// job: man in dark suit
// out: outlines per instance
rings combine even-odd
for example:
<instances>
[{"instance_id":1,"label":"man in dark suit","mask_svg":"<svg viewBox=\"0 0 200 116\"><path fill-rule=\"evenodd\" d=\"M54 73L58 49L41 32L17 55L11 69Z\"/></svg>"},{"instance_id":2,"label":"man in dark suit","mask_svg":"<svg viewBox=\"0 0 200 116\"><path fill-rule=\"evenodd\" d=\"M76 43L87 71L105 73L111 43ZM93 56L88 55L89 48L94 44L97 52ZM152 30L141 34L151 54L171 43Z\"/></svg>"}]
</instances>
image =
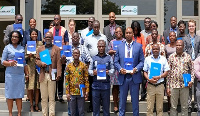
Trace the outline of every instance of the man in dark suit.
<instances>
[{"instance_id":1,"label":"man in dark suit","mask_svg":"<svg viewBox=\"0 0 200 116\"><path fill-rule=\"evenodd\" d=\"M125 110L128 92L129 88L130 90L132 103L133 115L135 116L139 116L139 88L141 81L142 83L141 71L143 67L144 63L144 57L142 47L142 45L132 40L133 35L133 31L131 27L128 27L125 32L126 42L124 42L118 46L115 57L114 61L114 65L116 69L120 72L118 80L119 80L120 95L119 112L119 116L124 116L125 114ZM132 64L133 68L130 73L125 68L125 64L124 59L127 58L132 58L133 63Z\"/></svg>"},{"instance_id":2,"label":"man in dark suit","mask_svg":"<svg viewBox=\"0 0 200 116\"><path fill-rule=\"evenodd\" d=\"M115 29L120 26L115 23L116 16L115 18L115 13L114 12L110 12L109 14L109 18L110 24L105 27L104 26L103 33L105 35L106 35L108 43L115 38Z\"/></svg>"},{"instance_id":3,"label":"man in dark suit","mask_svg":"<svg viewBox=\"0 0 200 116\"><path fill-rule=\"evenodd\" d=\"M172 30L173 31L176 33L176 38L179 34L179 30L177 26L177 18L174 16L173 15L170 19L170 23L171 25L168 29L164 30L163 34L165 41L165 45L169 44L170 42L169 38L169 34Z\"/></svg>"},{"instance_id":4,"label":"man in dark suit","mask_svg":"<svg viewBox=\"0 0 200 116\"><path fill-rule=\"evenodd\" d=\"M188 22L188 26L189 34L185 37L183 38L184 44L184 51L190 55L193 61L199 56L200 56L200 37L195 34L196 25L196 21L192 20L189 20ZM197 81L195 77L194 86L194 101L195 105L194 103L195 107L194 105L195 110L197 109L197 105L196 92ZM192 97L192 90L190 87L189 93L190 91L189 95L189 99L188 101L189 105L188 108L189 106L188 112L191 112L192 107L191 103Z\"/></svg>"},{"instance_id":5,"label":"man in dark suit","mask_svg":"<svg viewBox=\"0 0 200 116\"><path fill-rule=\"evenodd\" d=\"M10 26L9 24L6 28L4 37L3 42L5 45L9 44L9 34L14 30L13 25L12 23ZM17 14L16 16L15 14L15 24L22 24L23 18L21 14ZM23 31L24 33L24 30ZM23 38L23 35L22 36Z\"/></svg>"}]
</instances>

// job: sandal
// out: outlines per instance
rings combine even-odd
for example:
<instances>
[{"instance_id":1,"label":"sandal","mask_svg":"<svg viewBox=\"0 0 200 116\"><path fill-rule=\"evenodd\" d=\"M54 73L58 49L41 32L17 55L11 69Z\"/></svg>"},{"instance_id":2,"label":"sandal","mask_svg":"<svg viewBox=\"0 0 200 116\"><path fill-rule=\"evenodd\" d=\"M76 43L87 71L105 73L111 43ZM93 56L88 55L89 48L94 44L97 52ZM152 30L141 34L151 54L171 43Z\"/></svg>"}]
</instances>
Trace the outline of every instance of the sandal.
<instances>
[{"instance_id":1,"label":"sandal","mask_svg":"<svg viewBox=\"0 0 200 116\"><path fill-rule=\"evenodd\" d=\"M40 112L41 111L38 106L39 105L34 105L34 109L36 112Z\"/></svg>"},{"instance_id":2,"label":"sandal","mask_svg":"<svg viewBox=\"0 0 200 116\"><path fill-rule=\"evenodd\" d=\"M34 112L34 110L33 105L30 105L30 112Z\"/></svg>"}]
</instances>

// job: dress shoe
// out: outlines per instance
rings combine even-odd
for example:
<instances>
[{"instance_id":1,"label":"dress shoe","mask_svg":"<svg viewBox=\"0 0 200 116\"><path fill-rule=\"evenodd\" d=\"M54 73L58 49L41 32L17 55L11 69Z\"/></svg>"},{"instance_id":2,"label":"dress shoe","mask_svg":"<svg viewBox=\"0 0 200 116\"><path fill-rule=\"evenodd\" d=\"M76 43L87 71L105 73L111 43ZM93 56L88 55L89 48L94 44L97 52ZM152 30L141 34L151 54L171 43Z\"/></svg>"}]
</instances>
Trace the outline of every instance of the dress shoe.
<instances>
[{"instance_id":1,"label":"dress shoe","mask_svg":"<svg viewBox=\"0 0 200 116\"><path fill-rule=\"evenodd\" d=\"M190 106L188 109L188 113L191 113L192 112L192 108Z\"/></svg>"},{"instance_id":2,"label":"dress shoe","mask_svg":"<svg viewBox=\"0 0 200 116\"><path fill-rule=\"evenodd\" d=\"M144 98L142 98L138 101L145 101L147 99Z\"/></svg>"}]
</instances>

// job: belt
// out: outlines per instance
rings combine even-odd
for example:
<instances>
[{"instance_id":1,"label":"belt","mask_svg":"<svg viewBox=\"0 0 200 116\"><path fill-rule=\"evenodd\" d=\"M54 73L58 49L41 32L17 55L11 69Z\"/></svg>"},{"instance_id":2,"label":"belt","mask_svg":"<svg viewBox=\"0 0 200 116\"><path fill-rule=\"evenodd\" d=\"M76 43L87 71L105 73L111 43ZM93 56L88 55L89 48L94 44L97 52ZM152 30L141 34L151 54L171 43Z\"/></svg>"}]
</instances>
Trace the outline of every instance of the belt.
<instances>
[{"instance_id":1,"label":"belt","mask_svg":"<svg viewBox=\"0 0 200 116\"><path fill-rule=\"evenodd\" d=\"M49 71L45 71L45 73L49 73Z\"/></svg>"},{"instance_id":2,"label":"belt","mask_svg":"<svg viewBox=\"0 0 200 116\"><path fill-rule=\"evenodd\" d=\"M164 81L156 84L153 84L149 82L148 83L156 87L162 84L164 84Z\"/></svg>"}]
</instances>

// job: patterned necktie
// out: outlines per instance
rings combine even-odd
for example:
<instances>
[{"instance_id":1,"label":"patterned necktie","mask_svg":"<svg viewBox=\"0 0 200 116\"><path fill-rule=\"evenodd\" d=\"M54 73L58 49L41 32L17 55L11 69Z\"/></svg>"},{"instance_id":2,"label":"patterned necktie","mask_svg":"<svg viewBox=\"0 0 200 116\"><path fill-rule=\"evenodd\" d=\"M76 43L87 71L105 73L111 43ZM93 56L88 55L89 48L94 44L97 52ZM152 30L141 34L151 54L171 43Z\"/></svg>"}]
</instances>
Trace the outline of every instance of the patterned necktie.
<instances>
[{"instance_id":1,"label":"patterned necktie","mask_svg":"<svg viewBox=\"0 0 200 116\"><path fill-rule=\"evenodd\" d=\"M131 47L129 43L128 46L127 57L130 58L130 51Z\"/></svg>"}]
</instances>

